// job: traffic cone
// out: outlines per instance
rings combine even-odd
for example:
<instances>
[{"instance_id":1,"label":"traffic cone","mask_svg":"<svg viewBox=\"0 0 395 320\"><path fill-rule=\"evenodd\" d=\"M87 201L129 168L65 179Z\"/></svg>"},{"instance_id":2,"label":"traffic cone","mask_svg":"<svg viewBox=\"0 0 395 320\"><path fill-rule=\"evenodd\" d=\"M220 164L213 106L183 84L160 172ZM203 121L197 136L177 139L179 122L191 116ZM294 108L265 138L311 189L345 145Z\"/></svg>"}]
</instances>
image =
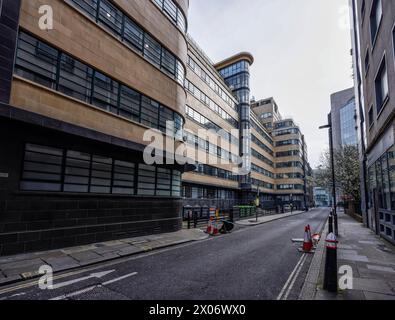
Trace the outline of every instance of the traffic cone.
<instances>
[{"instance_id":1,"label":"traffic cone","mask_svg":"<svg viewBox=\"0 0 395 320\"><path fill-rule=\"evenodd\" d=\"M311 231L309 231L309 226L306 226L305 229L305 233L304 237L303 248L302 247L303 252L311 252L313 248L313 244L311 236Z\"/></svg>"},{"instance_id":2,"label":"traffic cone","mask_svg":"<svg viewBox=\"0 0 395 320\"><path fill-rule=\"evenodd\" d=\"M310 225L307 226L308 230L308 238L312 243L312 236L311 229Z\"/></svg>"},{"instance_id":3,"label":"traffic cone","mask_svg":"<svg viewBox=\"0 0 395 320\"><path fill-rule=\"evenodd\" d=\"M219 231L217 222L214 222L213 224L212 231L211 235L214 235L215 236L219 234Z\"/></svg>"},{"instance_id":4,"label":"traffic cone","mask_svg":"<svg viewBox=\"0 0 395 320\"><path fill-rule=\"evenodd\" d=\"M211 218L209 219L207 228L206 233L208 234L212 234L213 230L213 217L209 217Z\"/></svg>"}]
</instances>

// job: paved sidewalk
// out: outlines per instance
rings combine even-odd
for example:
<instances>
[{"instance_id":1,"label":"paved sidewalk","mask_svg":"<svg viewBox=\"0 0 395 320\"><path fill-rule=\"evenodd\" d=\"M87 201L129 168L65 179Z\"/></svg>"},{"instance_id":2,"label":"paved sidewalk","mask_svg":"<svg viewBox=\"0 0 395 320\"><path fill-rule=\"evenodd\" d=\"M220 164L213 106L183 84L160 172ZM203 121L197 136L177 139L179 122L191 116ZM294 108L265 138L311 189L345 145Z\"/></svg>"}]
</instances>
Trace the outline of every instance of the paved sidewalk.
<instances>
[{"instance_id":1,"label":"paved sidewalk","mask_svg":"<svg viewBox=\"0 0 395 320\"><path fill-rule=\"evenodd\" d=\"M269 215L271 216L258 217L258 222L257 222L255 217L251 217L247 219L241 220L235 222L236 225L245 226L253 226L258 225L285 218L302 214L303 213L307 213L304 211L296 211L292 213L281 214ZM315 209L311 209L310 211L311 211Z\"/></svg>"},{"instance_id":2,"label":"paved sidewalk","mask_svg":"<svg viewBox=\"0 0 395 320\"><path fill-rule=\"evenodd\" d=\"M210 236L198 229L192 230L183 230L173 233L164 234L125 239L63 249L24 254L5 257L0 257L0 286L32 278L39 276L39 268L43 265L49 265L53 268L54 272L58 272L86 266L123 257L150 251L179 244L207 239Z\"/></svg>"},{"instance_id":3,"label":"paved sidewalk","mask_svg":"<svg viewBox=\"0 0 395 320\"><path fill-rule=\"evenodd\" d=\"M310 287L311 292L310 298L317 300L395 300L395 247L389 243L375 235L371 230L366 228L360 223L343 213L339 213L339 228L338 267L345 266L350 266L353 271L353 290L341 290L336 294L332 294L327 292L322 289L323 285L325 257L324 241L321 241L320 248L313 260L307 279L315 279L311 275L319 271L318 281L313 286L309 283L305 283L305 287ZM323 235L325 240L327 232L325 231Z\"/></svg>"}]
</instances>

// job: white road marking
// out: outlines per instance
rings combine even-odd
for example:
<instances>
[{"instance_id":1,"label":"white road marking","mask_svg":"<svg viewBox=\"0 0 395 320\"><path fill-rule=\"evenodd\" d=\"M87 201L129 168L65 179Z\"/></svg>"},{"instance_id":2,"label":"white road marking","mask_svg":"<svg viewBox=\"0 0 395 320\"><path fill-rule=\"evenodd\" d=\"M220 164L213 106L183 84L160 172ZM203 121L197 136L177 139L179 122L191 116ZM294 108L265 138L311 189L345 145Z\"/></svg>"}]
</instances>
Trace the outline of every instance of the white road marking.
<instances>
[{"instance_id":1,"label":"white road marking","mask_svg":"<svg viewBox=\"0 0 395 320\"><path fill-rule=\"evenodd\" d=\"M91 291L97 287L99 287L95 285L75 292L69 294L63 295L50 299L52 301L64 300L69 298L77 296Z\"/></svg>"},{"instance_id":2,"label":"white road marking","mask_svg":"<svg viewBox=\"0 0 395 320\"><path fill-rule=\"evenodd\" d=\"M75 271L71 271L67 273L61 274L54 276L54 280L59 279L70 277L74 275L80 274L95 270L100 269L107 267L112 267L116 265L121 264L151 256L161 254L170 251L187 247L206 242L215 240L222 239L222 237L217 238L213 237L204 240L196 241L191 242L167 248L163 249L159 249L149 253L143 253L122 258L114 261L106 262L100 265L93 266ZM35 279L30 281L4 288L5 289L0 289L0 296L6 293L17 291L22 289L26 289L38 285L39 279ZM246 232L251 230L262 226L263 225L252 226L239 229L232 232L232 234L236 234L242 232Z\"/></svg>"},{"instance_id":3,"label":"white road marking","mask_svg":"<svg viewBox=\"0 0 395 320\"><path fill-rule=\"evenodd\" d=\"M51 299L49 299L54 301L59 300L64 300L70 298L75 297L82 294L89 292L97 288L110 284L117 282L136 275L139 273L135 272L107 281L99 285L95 285L81 290L75 291L75 292L63 295Z\"/></svg>"},{"instance_id":4,"label":"white road marking","mask_svg":"<svg viewBox=\"0 0 395 320\"><path fill-rule=\"evenodd\" d=\"M61 283L57 284L52 286L51 290L54 290L80 282L85 281L89 279L96 278L102 278L107 275L111 273L115 272L115 270L111 270L109 271L105 271L91 274L91 275L84 277L75 279Z\"/></svg>"},{"instance_id":5,"label":"white road marking","mask_svg":"<svg viewBox=\"0 0 395 320\"><path fill-rule=\"evenodd\" d=\"M306 255L307 254L303 253L297 264L287 280L285 284L277 298L277 300L281 300L284 294L287 289L288 286L291 282L295 273L296 273L299 267L302 262L302 261Z\"/></svg>"},{"instance_id":6,"label":"white road marking","mask_svg":"<svg viewBox=\"0 0 395 320\"><path fill-rule=\"evenodd\" d=\"M287 300L290 293L303 267L306 260L307 260L307 256L306 253L303 259L303 261L300 265L299 268L294 277L293 280L289 286L286 294L283 298L283 300Z\"/></svg>"},{"instance_id":7,"label":"white road marking","mask_svg":"<svg viewBox=\"0 0 395 320\"><path fill-rule=\"evenodd\" d=\"M394 268L389 267L385 267L377 265L367 265L367 267L369 270L376 271L391 273L395 273L395 272Z\"/></svg>"},{"instance_id":8,"label":"white road marking","mask_svg":"<svg viewBox=\"0 0 395 320\"><path fill-rule=\"evenodd\" d=\"M102 285L106 285L114 283L125 279L136 275L139 273L135 272L133 273L131 273L115 279L111 280L108 281L103 283Z\"/></svg>"}]
</instances>

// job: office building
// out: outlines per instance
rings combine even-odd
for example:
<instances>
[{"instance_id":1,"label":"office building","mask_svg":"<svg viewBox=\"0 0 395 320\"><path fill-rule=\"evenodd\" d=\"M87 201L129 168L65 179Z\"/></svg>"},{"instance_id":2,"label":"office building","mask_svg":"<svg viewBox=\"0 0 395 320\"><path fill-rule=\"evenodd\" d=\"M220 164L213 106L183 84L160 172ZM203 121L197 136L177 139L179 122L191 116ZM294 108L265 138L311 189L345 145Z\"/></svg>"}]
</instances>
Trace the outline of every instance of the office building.
<instances>
[{"instance_id":1,"label":"office building","mask_svg":"<svg viewBox=\"0 0 395 320\"><path fill-rule=\"evenodd\" d=\"M0 55L6 63L0 69L0 145L2 152L0 160L0 255L66 247L122 238L176 231L182 227L182 214L184 206L214 207L228 211L238 204L250 204L259 194L262 208L275 209L291 202L300 209L306 207L308 185L306 179L308 167L306 142L292 119L283 120L273 98L251 105L249 85L254 59L251 54L243 52L214 64L187 33L188 0L157 0L135 1L111 0L4 0L0 20ZM42 6L49 6L53 12L53 28L45 29L40 23ZM158 160L152 164L147 163L147 147L152 143L151 134L164 141L160 148L148 154ZM174 161L176 150L182 150L188 162Z\"/></svg>"},{"instance_id":2,"label":"office building","mask_svg":"<svg viewBox=\"0 0 395 320\"><path fill-rule=\"evenodd\" d=\"M395 95L395 56L394 52L395 28L395 2L383 0L350 0L353 31L353 47L355 82L355 89L357 100L357 104L361 158L365 170L360 174L363 179L362 186L362 195L366 194L363 209L364 223L386 239L395 243L395 168L394 164L395 144L394 135Z\"/></svg>"},{"instance_id":3,"label":"office building","mask_svg":"<svg viewBox=\"0 0 395 320\"><path fill-rule=\"evenodd\" d=\"M357 146L358 141L357 134L356 109L354 88L350 88L333 94L331 96L331 113L332 129L334 149L338 150L345 146Z\"/></svg>"},{"instance_id":4,"label":"office building","mask_svg":"<svg viewBox=\"0 0 395 320\"><path fill-rule=\"evenodd\" d=\"M181 227L180 213L183 205L181 194L181 175L187 168L183 165L147 165L143 158L143 151L148 143L142 139L148 129L156 130L167 142L176 146L184 144L182 134L185 118L186 93L184 87L188 46L186 37L187 27L188 0L123 1L119 0L45 0L2 0L0 27L2 65L0 77L0 149L0 255L12 253L71 246L120 238L175 231ZM40 8L45 4L53 10L53 30L42 30ZM166 120L172 120L173 126L166 133Z\"/></svg>"}]
</instances>

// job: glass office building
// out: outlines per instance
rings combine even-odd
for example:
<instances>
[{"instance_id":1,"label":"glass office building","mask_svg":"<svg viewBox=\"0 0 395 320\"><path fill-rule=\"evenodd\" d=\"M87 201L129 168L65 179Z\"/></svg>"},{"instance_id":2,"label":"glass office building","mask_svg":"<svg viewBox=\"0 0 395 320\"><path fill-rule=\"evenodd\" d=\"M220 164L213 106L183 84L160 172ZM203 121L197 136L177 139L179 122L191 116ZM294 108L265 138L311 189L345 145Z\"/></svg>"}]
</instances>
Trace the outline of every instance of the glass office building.
<instances>
[{"instance_id":1,"label":"glass office building","mask_svg":"<svg viewBox=\"0 0 395 320\"><path fill-rule=\"evenodd\" d=\"M254 61L252 55L248 53L241 53L217 64L216 67L219 72L229 87L238 98L239 125L240 135L240 156L242 157L241 176L240 174L241 189L251 189L251 138L251 120L250 116L251 112L250 101L250 74L249 69L253 62Z\"/></svg>"},{"instance_id":2,"label":"glass office building","mask_svg":"<svg viewBox=\"0 0 395 320\"><path fill-rule=\"evenodd\" d=\"M353 97L345 106L340 109L340 114L341 136L341 141L343 146L357 145L357 141L356 118L355 119L356 113L356 109L355 100Z\"/></svg>"}]
</instances>

